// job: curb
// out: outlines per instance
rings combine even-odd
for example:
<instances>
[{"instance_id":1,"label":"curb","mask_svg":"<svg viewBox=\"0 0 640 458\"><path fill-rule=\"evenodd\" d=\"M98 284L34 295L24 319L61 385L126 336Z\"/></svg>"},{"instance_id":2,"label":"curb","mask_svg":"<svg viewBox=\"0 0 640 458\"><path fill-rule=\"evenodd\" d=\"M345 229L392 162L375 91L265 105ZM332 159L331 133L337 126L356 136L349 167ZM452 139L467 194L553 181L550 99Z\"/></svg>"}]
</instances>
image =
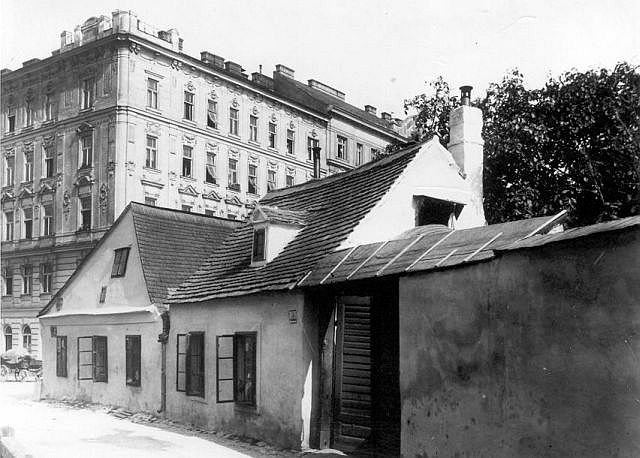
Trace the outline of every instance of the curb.
<instances>
[{"instance_id":1,"label":"curb","mask_svg":"<svg viewBox=\"0 0 640 458\"><path fill-rule=\"evenodd\" d=\"M22 445L13 437L14 431L12 427L2 427L0 430L0 458L34 458L32 454L28 453Z\"/></svg>"}]
</instances>

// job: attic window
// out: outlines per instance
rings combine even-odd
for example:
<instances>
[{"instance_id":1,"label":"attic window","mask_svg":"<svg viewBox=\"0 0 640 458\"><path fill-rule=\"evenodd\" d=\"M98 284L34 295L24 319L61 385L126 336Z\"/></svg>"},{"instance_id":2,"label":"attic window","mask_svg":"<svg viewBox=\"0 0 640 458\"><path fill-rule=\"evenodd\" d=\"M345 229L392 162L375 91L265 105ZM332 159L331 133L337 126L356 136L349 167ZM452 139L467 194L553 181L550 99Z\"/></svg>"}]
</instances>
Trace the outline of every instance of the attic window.
<instances>
[{"instance_id":1,"label":"attic window","mask_svg":"<svg viewBox=\"0 0 640 458\"><path fill-rule=\"evenodd\" d=\"M128 256L130 248L128 247L114 250L115 252L114 261L111 276L112 278L117 277L122 277L125 275Z\"/></svg>"},{"instance_id":2,"label":"attic window","mask_svg":"<svg viewBox=\"0 0 640 458\"><path fill-rule=\"evenodd\" d=\"M266 232L265 228L259 228L254 230L253 243L252 258L252 262L261 261L265 261L265 256Z\"/></svg>"},{"instance_id":3,"label":"attic window","mask_svg":"<svg viewBox=\"0 0 640 458\"><path fill-rule=\"evenodd\" d=\"M438 224L447 226L451 226L452 218L457 217L462 209L462 206L453 202L443 200L425 196L414 196L415 220L416 226L423 226L433 224Z\"/></svg>"}]
</instances>

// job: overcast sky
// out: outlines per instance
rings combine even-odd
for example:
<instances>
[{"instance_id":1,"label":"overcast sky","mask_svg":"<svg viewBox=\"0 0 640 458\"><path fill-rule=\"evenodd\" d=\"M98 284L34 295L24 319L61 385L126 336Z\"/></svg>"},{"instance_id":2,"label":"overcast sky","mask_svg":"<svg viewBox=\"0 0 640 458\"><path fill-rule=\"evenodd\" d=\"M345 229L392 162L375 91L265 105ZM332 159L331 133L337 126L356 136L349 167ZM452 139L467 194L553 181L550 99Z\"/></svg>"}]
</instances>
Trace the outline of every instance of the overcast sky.
<instances>
[{"instance_id":1,"label":"overcast sky","mask_svg":"<svg viewBox=\"0 0 640 458\"><path fill-rule=\"evenodd\" d=\"M130 9L138 13L140 19L164 29L177 28L184 39L184 52L195 56L205 49L239 63L251 74L262 63L264 73L270 73L279 62L294 69L298 80L317 79L346 93L347 101L360 107L368 103L399 117L403 115L403 100L425 90L425 83L442 74L455 88L465 83L474 86L474 95L484 92L490 82L499 81L508 69L519 67L530 87L540 87L550 74L554 76L572 68L583 70L603 66L612 67L622 59L640 65L640 0L588 0L482 1L326 0L322 1L284 0L211 0L183 1L144 0L88 2L84 0L0 0L0 68L19 68L22 62L35 57L43 58L59 47L60 31L71 30L91 16L108 15L115 9Z\"/></svg>"}]
</instances>

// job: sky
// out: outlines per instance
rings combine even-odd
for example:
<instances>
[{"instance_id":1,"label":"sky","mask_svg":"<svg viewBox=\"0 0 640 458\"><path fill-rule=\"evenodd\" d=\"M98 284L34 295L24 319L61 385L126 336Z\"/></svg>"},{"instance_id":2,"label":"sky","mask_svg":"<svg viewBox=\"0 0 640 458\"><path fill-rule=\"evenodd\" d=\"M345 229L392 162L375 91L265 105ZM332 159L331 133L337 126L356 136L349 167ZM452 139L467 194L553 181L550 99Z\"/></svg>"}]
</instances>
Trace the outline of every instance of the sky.
<instances>
[{"instance_id":1,"label":"sky","mask_svg":"<svg viewBox=\"0 0 640 458\"><path fill-rule=\"evenodd\" d=\"M428 90L428 82L442 75L453 89L465 84L474 86L473 96L482 95L491 82L499 82L508 70L518 68L524 75L527 87L541 87L548 78L573 69L612 68L621 60L640 66L640 0L475 0L471 1L353 0L198 0L182 1L144 0L88 2L84 0L57 2L46 0L0 0L0 68L17 69L26 59L47 57L59 44L61 31L71 30L91 16L106 15L117 9L136 11L141 20L163 29L177 28L184 41L184 51L194 57L207 50L241 64L249 74L263 65L263 73L271 74L276 64L283 64L295 70L296 79L303 81L313 78L345 92L347 101L359 107L370 104L397 117L404 117L403 100Z\"/></svg>"}]
</instances>

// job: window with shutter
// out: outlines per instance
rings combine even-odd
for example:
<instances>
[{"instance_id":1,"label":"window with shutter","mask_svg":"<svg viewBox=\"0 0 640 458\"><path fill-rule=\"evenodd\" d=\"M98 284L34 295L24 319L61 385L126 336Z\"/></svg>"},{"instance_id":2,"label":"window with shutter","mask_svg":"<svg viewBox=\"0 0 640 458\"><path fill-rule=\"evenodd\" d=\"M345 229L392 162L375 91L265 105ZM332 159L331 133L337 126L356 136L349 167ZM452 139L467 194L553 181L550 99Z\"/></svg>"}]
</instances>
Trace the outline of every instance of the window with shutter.
<instances>
[{"instance_id":1,"label":"window with shutter","mask_svg":"<svg viewBox=\"0 0 640 458\"><path fill-rule=\"evenodd\" d=\"M225 335L217 336L216 377L217 403L233 402L249 406L256 406L256 388L257 374L256 370L257 344L257 334L253 332L241 332L231 335Z\"/></svg>"},{"instance_id":2,"label":"window with shutter","mask_svg":"<svg viewBox=\"0 0 640 458\"><path fill-rule=\"evenodd\" d=\"M187 344L186 367L186 394L194 396L204 397L204 332L191 332Z\"/></svg>"},{"instance_id":3,"label":"window with shutter","mask_svg":"<svg viewBox=\"0 0 640 458\"><path fill-rule=\"evenodd\" d=\"M56 375L59 377L67 377L67 336L56 336Z\"/></svg>"},{"instance_id":4,"label":"window with shutter","mask_svg":"<svg viewBox=\"0 0 640 458\"><path fill-rule=\"evenodd\" d=\"M135 386L141 386L141 335L127 335L125 338L126 366L126 385Z\"/></svg>"},{"instance_id":5,"label":"window with shutter","mask_svg":"<svg viewBox=\"0 0 640 458\"><path fill-rule=\"evenodd\" d=\"M107 336L93 336L93 378L94 382L108 382L108 368L107 345Z\"/></svg>"},{"instance_id":6,"label":"window with shutter","mask_svg":"<svg viewBox=\"0 0 640 458\"><path fill-rule=\"evenodd\" d=\"M77 341L78 355L77 361L78 375L78 380L93 380L93 337L78 337Z\"/></svg>"},{"instance_id":7,"label":"window with shutter","mask_svg":"<svg viewBox=\"0 0 640 458\"><path fill-rule=\"evenodd\" d=\"M182 392L186 392L186 360L188 339L188 335L184 334L177 334L177 343L176 386L176 391Z\"/></svg>"},{"instance_id":8,"label":"window with shutter","mask_svg":"<svg viewBox=\"0 0 640 458\"><path fill-rule=\"evenodd\" d=\"M216 363L216 383L217 403L234 402L234 335L222 335L216 337L216 346L217 350Z\"/></svg>"}]
</instances>

